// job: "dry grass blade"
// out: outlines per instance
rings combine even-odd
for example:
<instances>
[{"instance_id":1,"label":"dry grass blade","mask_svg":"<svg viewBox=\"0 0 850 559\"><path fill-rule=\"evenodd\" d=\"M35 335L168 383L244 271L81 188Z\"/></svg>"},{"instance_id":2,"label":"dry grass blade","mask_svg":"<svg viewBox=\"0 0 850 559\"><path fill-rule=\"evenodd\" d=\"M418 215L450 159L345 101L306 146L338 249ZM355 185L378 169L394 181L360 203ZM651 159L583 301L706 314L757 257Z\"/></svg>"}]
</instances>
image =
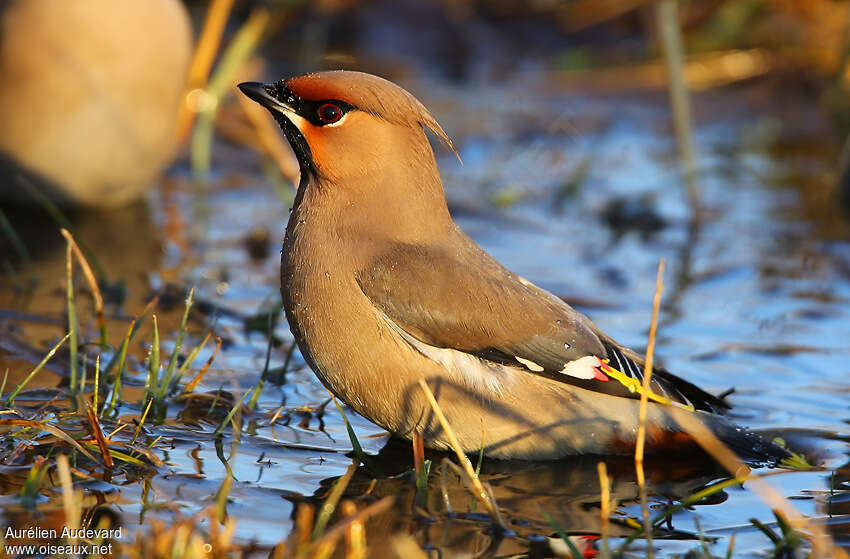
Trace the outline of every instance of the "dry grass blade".
<instances>
[{"instance_id":1,"label":"dry grass blade","mask_svg":"<svg viewBox=\"0 0 850 559\"><path fill-rule=\"evenodd\" d=\"M107 442L103 434L99 421L95 412L89 405L86 410L90 428L100 450L105 466L110 469L114 467L114 463L108 447Z\"/></svg>"},{"instance_id":2,"label":"dry grass blade","mask_svg":"<svg viewBox=\"0 0 850 559\"><path fill-rule=\"evenodd\" d=\"M693 142L690 102L684 74L685 59L680 26L679 25L678 0L659 0L656 4L656 20L661 36L661 45L667 68L668 86L679 153L684 169L688 195L694 221L698 223L700 216L699 194L696 183L695 174L696 167Z\"/></svg>"},{"instance_id":3,"label":"dry grass blade","mask_svg":"<svg viewBox=\"0 0 850 559\"><path fill-rule=\"evenodd\" d=\"M98 460L90 453L82 447L78 441L57 427L50 424L27 419L14 419L0 418L0 425L20 426L24 426L38 430L46 431L71 445L85 456L94 462Z\"/></svg>"},{"instance_id":4,"label":"dry grass blade","mask_svg":"<svg viewBox=\"0 0 850 559\"><path fill-rule=\"evenodd\" d=\"M271 15L268 9L257 6L235 34L222 55L202 94L209 99L197 112L197 122L193 131L190 149L190 160L194 176L206 176L210 169L214 122L220 99L232 92L236 74L257 47L271 19Z\"/></svg>"},{"instance_id":5,"label":"dry grass blade","mask_svg":"<svg viewBox=\"0 0 850 559\"><path fill-rule=\"evenodd\" d=\"M182 103L176 130L178 142L182 144L189 136L195 115L198 111L199 99L203 93L200 89L205 85L214 61L219 50L221 39L235 0L213 0L208 8L202 30L190 66L186 94Z\"/></svg>"},{"instance_id":6,"label":"dry grass blade","mask_svg":"<svg viewBox=\"0 0 850 559\"><path fill-rule=\"evenodd\" d=\"M63 509L65 514L64 525L74 532L80 525L82 495L74 491L69 463L67 458L64 454L60 454L57 458L57 470L62 490Z\"/></svg>"},{"instance_id":7,"label":"dry grass blade","mask_svg":"<svg viewBox=\"0 0 850 559\"><path fill-rule=\"evenodd\" d=\"M366 552L366 546L365 531L363 523L357 522L352 522L346 534L346 552L345 559L364 559L367 557ZM353 517L357 512L357 506L351 501L346 500L341 503L341 511L344 517L349 518Z\"/></svg>"},{"instance_id":8,"label":"dry grass blade","mask_svg":"<svg viewBox=\"0 0 850 559\"><path fill-rule=\"evenodd\" d=\"M663 277L665 262L661 259L658 266L655 291L653 299L653 307L643 375L643 389L641 393L638 428L635 450L635 461L645 536L647 540L647 555L651 559L654 554L652 546L652 527L650 519L644 469L643 464L646 434L646 422L648 407L648 396L653 368L654 351L661 294L663 289Z\"/></svg>"},{"instance_id":9,"label":"dry grass blade","mask_svg":"<svg viewBox=\"0 0 850 559\"><path fill-rule=\"evenodd\" d=\"M221 348L222 344L222 340L219 336L217 339L216 347L207 361L201 369L191 381L187 385L182 392L184 394L192 393L206 374ZM206 336L202 344L202 345L206 343L207 338Z\"/></svg>"},{"instance_id":10,"label":"dry grass blade","mask_svg":"<svg viewBox=\"0 0 850 559\"><path fill-rule=\"evenodd\" d=\"M317 551L323 548L333 548L340 538L344 537L348 532L352 524L358 523L362 525L370 518L384 512L390 508L396 497L389 495L361 510L356 514L345 519L335 525L320 538L314 541L307 551L304 557L313 557Z\"/></svg>"},{"instance_id":11,"label":"dry grass blade","mask_svg":"<svg viewBox=\"0 0 850 559\"><path fill-rule=\"evenodd\" d=\"M639 419L639 424L636 443L635 456L636 462L643 463L646 433L646 419L648 407L648 396L653 370L654 352L661 295L663 288L663 276L666 262L662 258L658 265L650 328L643 374L643 389L640 400Z\"/></svg>"},{"instance_id":12,"label":"dry grass blade","mask_svg":"<svg viewBox=\"0 0 850 559\"><path fill-rule=\"evenodd\" d=\"M177 386L185 374L190 365L194 362L200 352L206 345L212 335L211 327L208 328L202 340L199 344L192 348L182 365L178 368L177 373L172 383L175 386ZM207 361L211 364L212 361ZM183 392L181 389L181 395Z\"/></svg>"},{"instance_id":13,"label":"dry grass blade","mask_svg":"<svg viewBox=\"0 0 850 559\"><path fill-rule=\"evenodd\" d=\"M91 292L94 301L96 318L98 323L98 327L101 334L101 346L107 345L103 298L98 283L88 261L76 242L72 234L66 228L61 228L60 231L63 236L70 245L74 255L81 269Z\"/></svg>"},{"instance_id":14,"label":"dry grass blade","mask_svg":"<svg viewBox=\"0 0 850 559\"><path fill-rule=\"evenodd\" d=\"M141 531L137 534L135 542L131 544L120 544L118 556L134 559L199 559L203 558L216 559L227 557L242 557L241 553L236 555L232 540L233 523L229 521L224 530L220 530L214 521L211 524L207 535L204 525L208 522L199 515L184 517L178 515L176 519L167 523L159 520L149 522L149 530Z\"/></svg>"},{"instance_id":15,"label":"dry grass blade","mask_svg":"<svg viewBox=\"0 0 850 559\"><path fill-rule=\"evenodd\" d=\"M414 430L412 440L412 445L414 465L414 470L418 477L425 460L424 459L424 439L421 432L418 430Z\"/></svg>"},{"instance_id":16,"label":"dry grass blade","mask_svg":"<svg viewBox=\"0 0 850 559\"><path fill-rule=\"evenodd\" d=\"M752 48L714 51L690 55L684 62L683 74L685 82L690 91L703 91L730 85L768 74L781 64L778 58L766 49ZM597 67L586 69L565 70L559 73L560 82L564 88L582 87L599 92L620 92L624 89L653 91L669 86L665 65L657 60L642 64L628 64L620 66Z\"/></svg>"},{"instance_id":17,"label":"dry grass blade","mask_svg":"<svg viewBox=\"0 0 850 559\"><path fill-rule=\"evenodd\" d=\"M298 555L309 546L312 528L314 524L315 510L309 503L300 503L297 507L294 525L293 529L286 541L282 542L276 546L271 555L270 559L284 559Z\"/></svg>"},{"instance_id":18,"label":"dry grass blade","mask_svg":"<svg viewBox=\"0 0 850 559\"><path fill-rule=\"evenodd\" d=\"M610 520L611 512L610 479L607 473L607 468L605 463L600 461L597 465L598 476L600 483L600 523L601 521L600 533L602 545L600 559L608 559L611 557L609 543Z\"/></svg>"},{"instance_id":19,"label":"dry grass blade","mask_svg":"<svg viewBox=\"0 0 850 559\"><path fill-rule=\"evenodd\" d=\"M424 379L420 379L419 383L450 443L462 467L469 479L474 490L473 494L485 506L496 521L503 526L500 515L496 506L483 486L470 461L462 449L457 439L453 430L449 424L434 396Z\"/></svg>"}]
</instances>

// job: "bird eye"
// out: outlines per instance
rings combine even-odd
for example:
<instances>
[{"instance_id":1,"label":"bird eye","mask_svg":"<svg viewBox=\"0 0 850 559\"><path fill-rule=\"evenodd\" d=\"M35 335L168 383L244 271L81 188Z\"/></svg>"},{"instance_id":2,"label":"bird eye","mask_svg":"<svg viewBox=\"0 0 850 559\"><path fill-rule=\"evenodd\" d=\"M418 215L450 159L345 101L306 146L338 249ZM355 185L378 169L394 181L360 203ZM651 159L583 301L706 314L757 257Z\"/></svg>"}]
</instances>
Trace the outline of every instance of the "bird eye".
<instances>
[{"instance_id":1,"label":"bird eye","mask_svg":"<svg viewBox=\"0 0 850 559\"><path fill-rule=\"evenodd\" d=\"M320 106L317 111L319 119L326 124L330 124L339 121L343 114L342 108L332 103L325 103Z\"/></svg>"}]
</instances>

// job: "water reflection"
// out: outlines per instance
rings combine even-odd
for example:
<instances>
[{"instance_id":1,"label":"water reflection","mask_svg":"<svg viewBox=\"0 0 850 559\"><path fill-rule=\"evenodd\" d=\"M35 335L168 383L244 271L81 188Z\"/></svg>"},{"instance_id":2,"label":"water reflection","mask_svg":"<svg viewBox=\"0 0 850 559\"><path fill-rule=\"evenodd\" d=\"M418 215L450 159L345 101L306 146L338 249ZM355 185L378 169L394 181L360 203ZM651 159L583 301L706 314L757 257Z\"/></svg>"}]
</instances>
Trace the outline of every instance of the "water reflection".
<instances>
[{"instance_id":1,"label":"water reflection","mask_svg":"<svg viewBox=\"0 0 850 559\"><path fill-rule=\"evenodd\" d=\"M634 533L634 520L627 509L639 502L633 459L627 458L587 457L551 462L530 463L483 460L480 479L489 483L506 523L507 533L497 528L458 476L451 469L444 475L440 463L447 455L435 452L427 455L434 463L425 496L418 495L410 471L412 467L410 444L393 438L378 454L376 464L398 466L395 470L378 473L362 465L356 472L345 493L346 498L368 502L387 495L396 495L395 512L371 520L367 530L371 541L386 541L392 534L411 533L423 547L438 550L443 557L478 556L488 557L527 552L558 536L546 518L547 514L570 535L591 546L601 533L600 506L600 486L597 465L602 460L607 465L615 518L608 533L612 537L623 537ZM651 502L654 516L667 506L724 477L724 473L702 454L690 454L649 460L646 465L648 487L654 496ZM656 538L694 540L697 536L693 532L677 529L676 515L657 529ZM322 480L321 486L309 500L320 507L338 477ZM725 492L721 491L701 504L719 504L726 500ZM377 557L394 557L390 551L376 547Z\"/></svg>"}]
</instances>

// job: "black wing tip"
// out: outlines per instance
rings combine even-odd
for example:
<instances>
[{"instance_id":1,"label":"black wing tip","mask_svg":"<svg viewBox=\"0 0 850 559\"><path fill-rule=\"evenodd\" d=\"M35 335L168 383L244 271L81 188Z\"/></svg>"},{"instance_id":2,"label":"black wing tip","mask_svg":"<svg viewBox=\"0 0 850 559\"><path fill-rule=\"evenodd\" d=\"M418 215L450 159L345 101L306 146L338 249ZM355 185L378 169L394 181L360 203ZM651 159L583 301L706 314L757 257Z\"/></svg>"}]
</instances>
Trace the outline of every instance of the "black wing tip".
<instances>
[{"instance_id":1,"label":"black wing tip","mask_svg":"<svg viewBox=\"0 0 850 559\"><path fill-rule=\"evenodd\" d=\"M725 421L715 425L713 430L718 438L743 461L752 467L777 467L784 461L792 457L792 453L787 449L779 445L758 433L747 428L734 425Z\"/></svg>"}]
</instances>

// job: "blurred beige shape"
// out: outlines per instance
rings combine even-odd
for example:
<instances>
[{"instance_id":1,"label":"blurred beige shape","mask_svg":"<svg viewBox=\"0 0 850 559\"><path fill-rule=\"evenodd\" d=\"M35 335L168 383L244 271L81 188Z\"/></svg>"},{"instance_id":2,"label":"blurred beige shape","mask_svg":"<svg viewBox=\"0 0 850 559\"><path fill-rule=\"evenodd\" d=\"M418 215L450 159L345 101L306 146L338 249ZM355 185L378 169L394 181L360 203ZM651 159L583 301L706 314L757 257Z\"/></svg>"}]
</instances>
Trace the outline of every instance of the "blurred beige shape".
<instances>
[{"instance_id":1,"label":"blurred beige shape","mask_svg":"<svg viewBox=\"0 0 850 559\"><path fill-rule=\"evenodd\" d=\"M180 0L13 0L0 3L0 153L50 183L55 199L90 206L118 206L139 197L175 155L175 123L182 96L191 53L192 33L188 13ZM23 198L11 173L5 172L0 178L0 196Z\"/></svg>"}]
</instances>

